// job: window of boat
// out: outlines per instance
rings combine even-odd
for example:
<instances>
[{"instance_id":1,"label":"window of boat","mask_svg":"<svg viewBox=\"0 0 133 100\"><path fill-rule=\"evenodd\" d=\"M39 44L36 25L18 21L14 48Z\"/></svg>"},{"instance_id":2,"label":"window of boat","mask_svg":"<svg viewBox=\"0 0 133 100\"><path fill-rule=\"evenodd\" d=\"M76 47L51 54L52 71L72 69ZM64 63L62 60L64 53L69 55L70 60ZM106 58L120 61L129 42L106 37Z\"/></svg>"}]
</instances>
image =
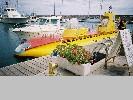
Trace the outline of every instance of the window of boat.
<instances>
[{"instance_id":1,"label":"window of boat","mask_svg":"<svg viewBox=\"0 0 133 100\"><path fill-rule=\"evenodd\" d=\"M53 24L57 24L57 19L51 19L51 23Z\"/></svg>"},{"instance_id":2,"label":"window of boat","mask_svg":"<svg viewBox=\"0 0 133 100\"><path fill-rule=\"evenodd\" d=\"M15 11L15 9L11 9L11 11Z\"/></svg>"},{"instance_id":3,"label":"window of boat","mask_svg":"<svg viewBox=\"0 0 133 100\"><path fill-rule=\"evenodd\" d=\"M42 18L36 21L41 25L45 24L46 22L47 24L47 19L44 19Z\"/></svg>"},{"instance_id":4,"label":"window of boat","mask_svg":"<svg viewBox=\"0 0 133 100\"><path fill-rule=\"evenodd\" d=\"M43 19L46 21L44 23L46 24L50 22L50 20L48 19Z\"/></svg>"},{"instance_id":5,"label":"window of boat","mask_svg":"<svg viewBox=\"0 0 133 100\"><path fill-rule=\"evenodd\" d=\"M8 15L3 15L4 17L8 17Z\"/></svg>"},{"instance_id":6,"label":"window of boat","mask_svg":"<svg viewBox=\"0 0 133 100\"><path fill-rule=\"evenodd\" d=\"M67 40L67 42L72 42L69 40Z\"/></svg>"},{"instance_id":7,"label":"window of boat","mask_svg":"<svg viewBox=\"0 0 133 100\"><path fill-rule=\"evenodd\" d=\"M7 9L4 9L4 11L7 11Z\"/></svg>"},{"instance_id":8,"label":"window of boat","mask_svg":"<svg viewBox=\"0 0 133 100\"><path fill-rule=\"evenodd\" d=\"M72 42L77 40L73 39L72 38Z\"/></svg>"},{"instance_id":9,"label":"window of boat","mask_svg":"<svg viewBox=\"0 0 133 100\"><path fill-rule=\"evenodd\" d=\"M7 9L7 11L10 11L10 9Z\"/></svg>"}]
</instances>

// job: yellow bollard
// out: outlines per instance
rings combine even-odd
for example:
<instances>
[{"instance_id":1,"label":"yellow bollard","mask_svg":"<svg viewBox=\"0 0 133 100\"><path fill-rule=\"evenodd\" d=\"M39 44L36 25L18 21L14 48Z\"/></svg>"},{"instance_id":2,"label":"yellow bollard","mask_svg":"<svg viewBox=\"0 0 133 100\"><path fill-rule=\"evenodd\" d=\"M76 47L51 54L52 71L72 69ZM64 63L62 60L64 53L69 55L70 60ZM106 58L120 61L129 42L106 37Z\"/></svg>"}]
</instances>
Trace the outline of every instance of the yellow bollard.
<instances>
[{"instance_id":1,"label":"yellow bollard","mask_svg":"<svg viewBox=\"0 0 133 100\"><path fill-rule=\"evenodd\" d=\"M54 63L53 65L53 63L49 63L49 71L48 69L49 73L49 76L56 76L57 74L57 69L58 65Z\"/></svg>"}]
</instances>

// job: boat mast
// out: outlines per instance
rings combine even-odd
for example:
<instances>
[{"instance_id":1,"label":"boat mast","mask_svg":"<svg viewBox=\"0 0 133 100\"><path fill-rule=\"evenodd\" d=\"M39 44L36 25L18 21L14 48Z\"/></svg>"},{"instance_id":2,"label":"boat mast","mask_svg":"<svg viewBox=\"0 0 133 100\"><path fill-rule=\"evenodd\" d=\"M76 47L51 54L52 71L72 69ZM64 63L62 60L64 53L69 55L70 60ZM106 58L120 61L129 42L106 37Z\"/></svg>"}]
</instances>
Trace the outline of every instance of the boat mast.
<instances>
[{"instance_id":1,"label":"boat mast","mask_svg":"<svg viewBox=\"0 0 133 100\"><path fill-rule=\"evenodd\" d=\"M90 0L88 2L88 7L89 7L88 11L88 15L90 15L90 11L91 7L90 2L91 4Z\"/></svg>"},{"instance_id":2,"label":"boat mast","mask_svg":"<svg viewBox=\"0 0 133 100\"><path fill-rule=\"evenodd\" d=\"M17 5L16 7L18 10L18 0L16 0Z\"/></svg>"},{"instance_id":3,"label":"boat mast","mask_svg":"<svg viewBox=\"0 0 133 100\"><path fill-rule=\"evenodd\" d=\"M62 15L63 9L64 0L61 0L61 4L62 8L61 6L62 10L60 11L60 15Z\"/></svg>"},{"instance_id":4,"label":"boat mast","mask_svg":"<svg viewBox=\"0 0 133 100\"><path fill-rule=\"evenodd\" d=\"M102 19L102 15L103 5L103 0L101 0L100 4L100 8L101 12L100 15L100 19Z\"/></svg>"},{"instance_id":5,"label":"boat mast","mask_svg":"<svg viewBox=\"0 0 133 100\"><path fill-rule=\"evenodd\" d=\"M54 1L54 17L55 15L55 0Z\"/></svg>"}]
</instances>

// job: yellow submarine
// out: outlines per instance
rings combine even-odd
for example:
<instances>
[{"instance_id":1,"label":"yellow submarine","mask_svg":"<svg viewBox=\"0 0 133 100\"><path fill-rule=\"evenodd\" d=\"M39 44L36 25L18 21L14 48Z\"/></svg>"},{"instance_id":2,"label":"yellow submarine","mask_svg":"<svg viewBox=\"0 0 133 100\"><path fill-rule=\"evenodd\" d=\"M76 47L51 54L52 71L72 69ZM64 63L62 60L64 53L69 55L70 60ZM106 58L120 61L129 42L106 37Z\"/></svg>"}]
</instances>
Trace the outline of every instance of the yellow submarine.
<instances>
[{"instance_id":1,"label":"yellow submarine","mask_svg":"<svg viewBox=\"0 0 133 100\"><path fill-rule=\"evenodd\" d=\"M97 29L96 33L92 34L91 35L88 29L88 28L71 29L65 29L63 34L62 37L62 38L59 42L55 42L44 45L30 49L24 51L24 52L17 54L16 54L17 56L26 57L39 57L43 56L50 55L56 47L57 45L64 44L67 42L71 44L76 44L80 46L84 46L89 45L94 43L99 42L105 39L110 39L116 37L116 36L118 32L118 31L115 24L115 18L113 12L109 11L107 13L106 11L102 17L102 20L100 24L98 25L96 31Z\"/></svg>"}]
</instances>

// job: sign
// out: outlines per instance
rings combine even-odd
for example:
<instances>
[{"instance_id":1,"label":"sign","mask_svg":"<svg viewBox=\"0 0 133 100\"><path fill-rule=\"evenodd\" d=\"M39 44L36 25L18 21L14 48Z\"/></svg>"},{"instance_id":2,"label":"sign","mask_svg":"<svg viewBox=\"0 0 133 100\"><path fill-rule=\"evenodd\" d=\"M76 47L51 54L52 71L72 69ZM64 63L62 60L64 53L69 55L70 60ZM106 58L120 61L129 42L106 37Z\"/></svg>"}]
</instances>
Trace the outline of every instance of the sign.
<instances>
[{"instance_id":1,"label":"sign","mask_svg":"<svg viewBox=\"0 0 133 100\"><path fill-rule=\"evenodd\" d=\"M120 34L122 42L124 48L125 54L127 61L129 67L133 66L133 47L132 40L131 36L130 31L129 29L123 29L125 30L120 30Z\"/></svg>"}]
</instances>

